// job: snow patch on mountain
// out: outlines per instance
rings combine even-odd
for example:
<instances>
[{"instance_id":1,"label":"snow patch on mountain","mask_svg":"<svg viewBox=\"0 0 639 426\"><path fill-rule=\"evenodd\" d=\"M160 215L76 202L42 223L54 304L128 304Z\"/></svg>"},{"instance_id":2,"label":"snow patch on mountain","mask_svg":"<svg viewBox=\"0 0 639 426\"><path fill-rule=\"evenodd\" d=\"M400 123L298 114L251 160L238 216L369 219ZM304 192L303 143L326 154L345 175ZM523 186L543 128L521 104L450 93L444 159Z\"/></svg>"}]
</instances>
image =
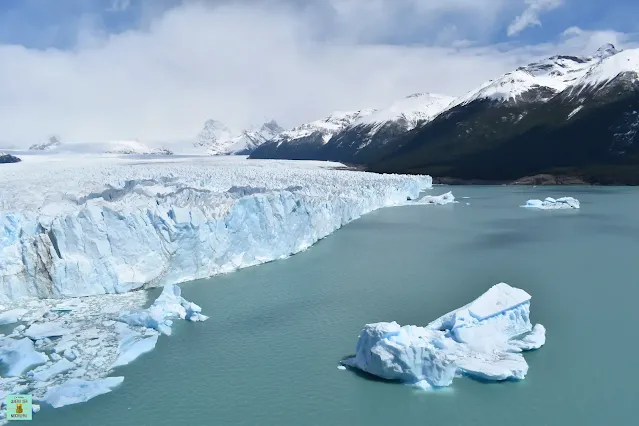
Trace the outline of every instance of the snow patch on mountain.
<instances>
[{"instance_id":1,"label":"snow patch on mountain","mask_svg":"<svg viewBox=\"0 0 639 426\"><path fill-rule=\"evenodd\" d=\"M450 106L464 105L479 99L486 99L500 101L520 101L525 100L525 95L535 93L531 100L538 101L544 101L572 86L578 86L598 84L608 81L625 71L637 71L639 63L639 50L635 49L623 51L615 48L612 44L605 44L592 55L587 57L565 56L555 56L521 67L498 78L487 82L457 99Z\"/></svg>"},{"instance_id":2,"label":"snow patch on mountain","mask_svg":"<svg viewBox=\"0 0 639 426\"><path fill-rule=\"evenodd\" d=\"M237 134L219 121L215 120L207 120L203 129L198 136L194 146L206 148L207 152L211 155L248 154L262 144L274 138L284 130L273 120L269 121L259 126L254 126Z\"/></svg>"},{"instance_id":3,"label":"snow patch on mountain","mask_svg":"<svg viewBox=\"0 0 639 426\"><path fill-rule=\"evenodd\" d=\"M419 122L429 120L433 118L445 109L455 99L453 97L442 95L426 93L418 93L409 96L394 103L390 107L377 110L372 113L359 118L352 123L351 127L362 125L368 125L381 126L390 121L403 121L407 130L414 128Z\"/></svg>"},{"instance_id":4,"label":"snow patch on mountain","mask_svg":"<svg viewBox=\"0 0 639 426\"><path fill-rule=\"evenodd\" d=\"M606 56L592 67L588 71L577 84L579 86L599 86L612 80L624 73L634 73L634 79L639 78L639 49L630 49L632 50L616 51Z\"/></svg>"},{"instance_id":5,"label":"snow patch on mountain","mask_svg":"<svg viewBox=\"0 0 639 426\"><path fill-rule=\"evenodd\" d=\"M283 132L272 141L278 142L278 146L283 143L293 141L307 137L315 133L321 134L323 143L327 143L333 135L347 127L356 120L369 115L376 111L373 109L362 109L364 110L343 112L343 111L334 112L326 118L310 122Z\"/></svg>"}]
</instances>

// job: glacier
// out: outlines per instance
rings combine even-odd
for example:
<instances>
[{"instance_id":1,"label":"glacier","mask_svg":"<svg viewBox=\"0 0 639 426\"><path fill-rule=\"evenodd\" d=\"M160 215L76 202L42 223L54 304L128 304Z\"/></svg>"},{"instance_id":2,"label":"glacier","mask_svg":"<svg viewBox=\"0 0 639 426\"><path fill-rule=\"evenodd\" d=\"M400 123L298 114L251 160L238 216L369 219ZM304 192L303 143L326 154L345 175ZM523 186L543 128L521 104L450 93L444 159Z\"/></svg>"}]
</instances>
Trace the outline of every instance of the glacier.
<instances>
[{"instance_id":1,"label":"glacier","mask_svg":"<svg viewBox=\"0 0 639 426\"><path fill-rule=\"evenodd\" d=\"M500 282L469 304L446 314L423 327L411 325L401 326L395 322L384 322L367 324L359 335L355 356L342 361L343 365L356 368L382 378L411 384L424 389L434 389L450 386L454 378L464 375L488 381L523 380L528 372L528 365L520 352L540 348L545 342L545 328L538 323L533 327L530 321L530 296L527 292Z\"/></svg>"},{"instance_id":2,"label":"glacier","mask_svg":"<svg viewBox=\"0 0 639 426\"><path fill-rule=\"evenodd\" d=\"M421 191L433 187L430 176L381 175L345 170L339 163L250 160L241 157L143 158L59 154L26 156L16 167L0 169L0 295L0 303L31 297L58 298L127 292L132 290L199 279L286 257L305 249L347 223L373 210L417 199Z\"/></svg>"},{"instance_id":3,"label":"glacier","mask_svg":"<svg viewBox=\"0 0 639 426\"><path fill-rule=\"evenodd\" d=\"M538 199L532 199L527 201L525 205L520 207L531 208L545 210L568 209L580 209L580 203L577 199L570 197L564 197L556 199L550 197L546 197L543 201Z\"/></svg>"}]
</instances>

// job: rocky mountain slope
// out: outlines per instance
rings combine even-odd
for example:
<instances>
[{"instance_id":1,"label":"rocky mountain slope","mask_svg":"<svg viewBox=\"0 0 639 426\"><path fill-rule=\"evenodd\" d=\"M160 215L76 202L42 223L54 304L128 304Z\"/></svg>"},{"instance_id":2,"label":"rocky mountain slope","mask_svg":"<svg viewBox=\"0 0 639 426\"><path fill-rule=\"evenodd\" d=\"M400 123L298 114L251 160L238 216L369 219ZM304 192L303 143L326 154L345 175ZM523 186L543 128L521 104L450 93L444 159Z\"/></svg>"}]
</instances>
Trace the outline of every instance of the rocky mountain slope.
<instances>
[{"instance_id":1,"label":"rocky mountain slope","mask_svg":"<svg viewBox=\"0 0 639 426\"><path fill-rule=\"evenodd\" d=\"M204 148L210 155L224 155L235 154L248 155L259 146L264 143L277 137L284 129L279 126L274 120L269 121L261 125L243 131L238 134L235 133L221 122L212 119L206 121L204 127L198 136L194 146Z\"/></svg>"},{"instance_id":2,"label":"rocky mountain slope","mask_svg":"<svg viewBox=\"0 0 639 426\"><path fill-rule=\"evenodd\" d=\"M260 146L251 154L249 158L269 158L306 160L307 159L324 159L322 152L323 147L337 134L359 119L372 114L375 110L367 109L366 110L342 112L335 112L327 117L284 131L276 137Z\"/></svg>"},{"instance_id":3,"label":"rocky mountain slope","mask_svg":"<svg viewBox=\"0 0 639 426\"><path fill-rule=\"evenodd\" d=\"M302 155L299 148L299 139L285 139L266 143L252 154L251 158L289 158L331 160L365 165L368 170L380 172L425 173L458 181L513 181L527 176L550 174L557 177L557 181L583 181L602 184L617 183L639 184L639 147L637 133L639 126L639 50L619 50L611 45L605 45L589 57L556 56L518 68L484 84L456 99L434 95L410 97L385 110L374 111L350 123L320 143L306 145Z\"/></svg>"},{"instance_id":4,"label":"rocky mountain slope","mask_svg":"<svg viewBox=\"0 0 639 426\"><path fill-rule=\"evenodd\" d=\"M459 178L509 181L532 175L544 173L560 176L573 176L591 183L612 184L616 183L639 184L639 147L637 135L639 128L639 50L620 51L607 44L593 56L584 58L559 56L516 70L454 102L451 107L430 122L398 138L396 151L382 157L368 165L368 170L386 172L430 173L435 175Z\"/></svg>"},{"instance_id":5,"label":"rocky mountain slope","mask_svg":"<svg viewBox=\"0 0 639 426\"><path fill-rule=\"evenodd\" d=\"M55 136L51 136L46 142L38 144L34 144L29 147L29 150L40 151L47 151L56 149L60 147L61 143L59 139Z\"/></svg>"}]
</instances>

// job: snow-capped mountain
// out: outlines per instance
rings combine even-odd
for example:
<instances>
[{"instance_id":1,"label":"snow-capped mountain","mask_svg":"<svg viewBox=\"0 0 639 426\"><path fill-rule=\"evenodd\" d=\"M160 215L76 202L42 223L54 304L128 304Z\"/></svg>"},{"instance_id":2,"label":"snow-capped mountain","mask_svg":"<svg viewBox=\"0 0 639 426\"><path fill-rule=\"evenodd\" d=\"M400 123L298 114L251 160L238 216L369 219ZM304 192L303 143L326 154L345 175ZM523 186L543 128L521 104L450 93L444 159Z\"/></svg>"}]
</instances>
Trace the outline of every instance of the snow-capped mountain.
<instances>
[{"instance_id":1,"label":"snow-capped mountain","mask_svg":"<svg viewBox=\"0 0 639 426\"><path fill-rule=\"evenodd\" d=\"M322 149L324 158L339 158L343 161L351 163L365 163L371 158L377 158L381 153L399 148L393 144L389 147L385 146L388 142L424 123L431 120L447 108L454 98L449 96L425 93L416 93L394 103L389 107L380 109L368 115L359 118L342 130L334 135L329 142Z\"/></svg>"},{"instance_id":2,"label":"snow-capped mountain","mask_svg":"<svg viewBox=\"0 0 639 426\"><path fill-rule=\"evenodd\" d=\"M318 122L309 123L283 133L279 138L258 148L250 157L257 158L317 159L363 164L373 171L425 173L469 179L507 180L560 167L578 167L582 176L601 182L601 172L583 171L586 165L603 165L639 162L639 137L639 50L620 50L607 43L590 56L554 56L523 66L481 85L456 99L439 95L410 96L385 109L376 110L354 120L336 132L317 133ZM639 168L632 174L639 184Z\"/></svg>"},{"instance_id":3,"label":"snow-capped mountain","mask_svg":"<svg viewBox=\"0 0 639 426\"><path fill-rule=\"evenodd\" d=\"M248 154L265 142L274 138L284 130L273 120L267 122L259 126L255 126L249 129L241 131L238 135L222 123L216 120L211 119L206 121L204 127L198 136L194 146L205 148L210 155Z\"/></svg>"},{"instance_id":4,"label":"snow-capped mountain","mask_svg":"<svg viewBox=\"0 0 639 426\"><path fill-rule=\"evenodd\" d=\"M399 123L407 130L414 128L420 122L431 119L445 109L455 98L449 96L426 93L415 93L404 98L392 104L390 107L377 110L371 114L359 118L352 123L349 127L366 126L374 126L371 130L375 131L391 121Z\"/></svg>"},{"instance_id":5,"label":"snow-capped mountain","mask_svg":"<svg viewBox=\"0 0 639 426\"><path fill-rule=\"evenodd\" d=\"M370 109L364 109L359 111L335 112L325 118L307 123L282 132L276 137L260 146L250 154L251 158L309 159L323 159L319 153L322 147L328 143L333 136L357 120L372 114L376 110Z\"/></svg>"},{"instance_id":6,"label":"snow-capped mountain","mask_svg":"<svg viewBox=\"0 0 639 426\"><path fill-rule=\"evenodd\" d=\"M29 147L29 150L46 151L48 151L56 149L60 147L61 143L59 139L55 136L51 136L46 142L38 144L34 144Z\"/></svg>"},{"instance_id":7,"label":"snow-capped mountain","mask_svg":"<svg viewBox=\"0 0 639 426\"><path fill-rule=\"evenodd\" d=\"M588 182L609 183L639 182L639 136L639 49L621 51L610 45L605 45L592 55L584 57L568 56L555 56L517 69L485 84L454 101L449 108L430 122L399 138L396 143L402 146L401 150L380 157L369 165L369 170L389 172L408 171L416 173L424 172L463 179L508 180L543 173L576 176Z\"/></svg>"},{"instance_id":8,"label":"snow-capped mountain","mask_svg":"<svg viewBox=\"0 0 639 426\"><path fill-rule=\"evenodd\" d=\"M338 159L338 161L358 163L366 158L369 151L374 152L389 140L412 129L419 124L431 119L442 111L454 98L441 95L418 93L406 97L386 108L334 113L327 118L307 123L284 132L278 137L254 152L250 158L330 159Z\"/></svg>"},{"instance_id":9,"label":"snow-capped mountain","mask_svg":"<svg viewBox=\"0 0 639 426\"><path fill-rule=\"evenodd\" d=\"M468 104L476 100L486 99L505 102L529 102L546 101L569 87L580 83L593 67L597 66L607 58L620 52L612 44L607 44L598 49L594 55L586 57L568 56L558 55L520 67L513 71L505 74L494 80L490 80L476 89L471 91L457 99L450 106L451 108L458 105Z\"/></svg>"}]
</instances>

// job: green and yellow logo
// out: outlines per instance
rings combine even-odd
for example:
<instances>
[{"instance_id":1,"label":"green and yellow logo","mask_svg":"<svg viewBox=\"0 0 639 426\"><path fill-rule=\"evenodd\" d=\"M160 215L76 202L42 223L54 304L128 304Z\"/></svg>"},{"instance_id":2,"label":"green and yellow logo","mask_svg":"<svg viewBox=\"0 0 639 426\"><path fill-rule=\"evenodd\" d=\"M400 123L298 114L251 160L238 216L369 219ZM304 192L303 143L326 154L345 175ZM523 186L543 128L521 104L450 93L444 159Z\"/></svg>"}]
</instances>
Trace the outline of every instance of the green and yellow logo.
<instances>
[{"instance_id":1,"label":"green and yellow logo","mask_svg":"<svg viewBox=\"0 0 639 426\"><path fill-rule=\"evenodd\" d=\"M32 395L8 395L5 400L6 408L6 419L10 421L15 420L32 420Z\"/></svg>"}]
</instances>

